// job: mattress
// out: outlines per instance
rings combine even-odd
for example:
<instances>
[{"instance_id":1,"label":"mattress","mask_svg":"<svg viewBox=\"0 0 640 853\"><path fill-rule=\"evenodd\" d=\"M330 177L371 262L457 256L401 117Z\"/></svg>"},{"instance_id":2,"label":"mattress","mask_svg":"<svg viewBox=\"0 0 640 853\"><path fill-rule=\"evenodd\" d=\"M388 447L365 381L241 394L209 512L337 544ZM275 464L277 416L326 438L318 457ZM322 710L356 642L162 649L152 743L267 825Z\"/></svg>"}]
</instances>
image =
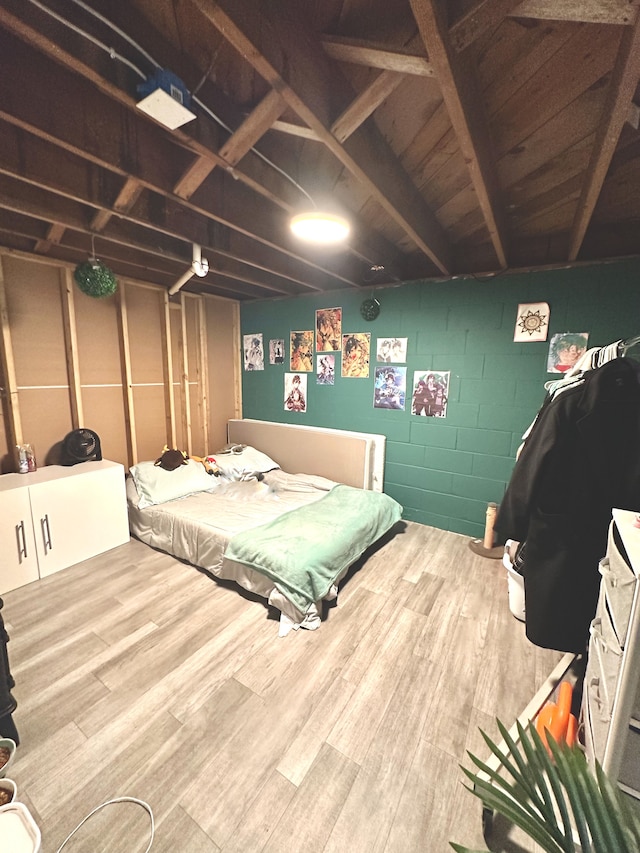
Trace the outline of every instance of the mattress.
<instances>
[{"instance_id":1,"label":"mattress","mask_svg":"<svg viewBox=\"0 0 640 853\"><path fill-rule=\"evenodd\" d=\"M224 553L230 540L234 535L265 524L290 511L319 500L338 484L317 475L291 474L278 469L265 474L262 481L255 480L223 482L212 491L202 492L140 509L138 505L139 498L133 479L127 478L127 494L130 528L133 535L151 546L208 571L217 578L234 581L244 588L264 598L281 613L281 635L292 627L316 628L320 622L320 614L316 605L303 614L276 588L272 580L246 566L225 558ZM333 589L325 598L330 598L336 593Z\"/></svg>"}]
</instances>

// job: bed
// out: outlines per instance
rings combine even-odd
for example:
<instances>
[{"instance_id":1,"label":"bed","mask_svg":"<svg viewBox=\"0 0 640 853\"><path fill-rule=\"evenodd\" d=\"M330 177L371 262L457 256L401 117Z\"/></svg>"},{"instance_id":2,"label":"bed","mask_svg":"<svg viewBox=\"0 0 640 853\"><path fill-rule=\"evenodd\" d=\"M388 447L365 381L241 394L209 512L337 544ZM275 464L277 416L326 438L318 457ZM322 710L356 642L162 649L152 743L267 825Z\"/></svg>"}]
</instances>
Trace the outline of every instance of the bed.
<instances>
[{"instance_id":1,"label":"bed","mask_svg":"<svg viewBox=\"0 0 640 853\"><path fill-rule=\"evenodd\" d=\"M282 470L273 458L251 446L241 446L240 451L215 455L221 476L210 476L199 462L192 460L169 472L148 461L132 466L127 482L127 497L131 534L150 545L205 570L217 578L232 581L263 598L280 613L279 636L300 628L314 630L321 625L322 602L336 597L338 584L353 563L372 545L398 524L403 508L389 496L372 489L357 488L314 473L290 473Z\"/></svg>"}]
</instances>

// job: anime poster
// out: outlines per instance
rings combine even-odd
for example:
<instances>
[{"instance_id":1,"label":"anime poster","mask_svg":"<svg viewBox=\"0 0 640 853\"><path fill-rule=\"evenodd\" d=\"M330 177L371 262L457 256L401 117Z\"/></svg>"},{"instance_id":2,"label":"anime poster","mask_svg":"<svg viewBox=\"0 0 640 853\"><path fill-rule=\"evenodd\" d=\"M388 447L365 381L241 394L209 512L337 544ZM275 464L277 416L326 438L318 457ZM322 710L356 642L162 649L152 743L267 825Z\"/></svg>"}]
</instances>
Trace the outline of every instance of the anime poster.
<instances>
[{"instance_id":1,"label":"anime poster","mask_svg":"<svg viewBox=\"0 0 640 853\"><path fill-rule=\"evenodd\" d=\"M284 363L284 339L271 339L269 342L269 363L272 365L280 365Z\"/></svg>"},{"instance_id":2,"label":"anime poster","mask_svg":"<svg viewBox=\"0 0 640 853\"><path fill-rule=\"evenodd\" d=\"M352 333L343 335L342 340L342 377L351 378L368 378L369 374L370 350L371 333Z\"/></svg>"},{"instance_id":3,"label":"anime poster","mask_svg":"<svg viewBox=\"0 0 640 853\"><path fill-rule=\"evenodd\" d=\"M514 334L514 342L545 341L547 338L548 326L550 313L548 303L527 303L529 304L518 304L517 319Z\"/></svg>"},{"instance_id":4,"label":"anime poster","mask_svg":"<svg viewBox=\"0 0 640 853\"><path fill-rule=\"evenodd\" d=\"M264 370L264 362L263 339L262 333L257 333L253 334L247 334L243 336L244 362L244 370L249 371Z\"/></svg>"},{"instance_id":5,"label":"anime poster","mask_svg":"<svg viewBox=\"0 0 640 853\"><path fill-rule=\"evenodd\" d=\"M329 309L319 309L315 311L316 325L316 352L333 351L340 351L341 344L342 324L342 308L331 308Z\"/></svg>"},{"instance_id":6,"label":"anime poster","mask_svg":"<svg viewBox=\"0 0 640 853\"><path fill-rule=\"evenodd\" d=\"M306 412L307 386L307 376L294 373L285 373L284 380L284 410L295 412Z\"/></svg>"},{"instance_id":7,"label":"anime poster","mask_svg":"<svg viewBox=\"0 0 640 853\"><path fill-rule=\"evenodd\" d=\"M290 334L290 370L294 372L313 372L313 343L314 337L313 330L307 330L305 331L292 331Z\"/></svg>"},{"instance_id":8,"label":"anime poster","mask_svg":"<svg viewBox=\"0 0 640 853\"><path fill-rule=\"evenodd\" d=\"M415 371L413 381L412 414L430 417L446 417L449 387L450 372L436 371Z\"/></svg>"},{"instance_id":9,"label":"anime poster","mask_svg":"<svg viewBox=\"0 0 640 853\"><path fill-rule=\"evenodd\" d=\"M374 398L373 402L374 408L386 409L405 410L406 388L406 367L375 367Z\"/></svg>"},{"instance_id":10,"label":"anime poster","mask_svg":"<svg viewBox=\"0 0 640 853\"><path fill-rule=\"evenodd\" d=\"M317 384L322 385L334 385L335 371L335 356L331 354L319 354L316 356L317 364Z\"/></svg>"},{"instance_id":11,"label":"anime poster","mask_svg":"<svg viewBox=\"0 0 640 853\"><path fill-rule=\"evenodd\" d=\"M408 338L377 338L376 361L386 363L406 363L407 345Z\"/></svg>"},{"instance_id":12,"label":"anime poster","mask_svg":"<svg viewBox=\"0 0 640 853\"><path fill-rule=\"evenodd\" d=\"M576 333L567 332L563 333L554 334L551 339L548 357L547 368L547 372L554 373L563 373L574 367L576 363L586 351L589 336L588 333Z\"/></svg>"}]
</instances>

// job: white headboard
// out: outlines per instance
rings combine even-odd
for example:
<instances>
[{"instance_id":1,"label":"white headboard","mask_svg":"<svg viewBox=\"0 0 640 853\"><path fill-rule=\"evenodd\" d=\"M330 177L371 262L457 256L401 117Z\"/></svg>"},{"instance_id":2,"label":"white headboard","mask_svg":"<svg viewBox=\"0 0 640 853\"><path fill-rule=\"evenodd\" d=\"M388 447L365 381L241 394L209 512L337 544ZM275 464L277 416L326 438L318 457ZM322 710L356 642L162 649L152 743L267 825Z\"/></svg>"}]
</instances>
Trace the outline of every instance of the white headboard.
<instances>
[{"instance_id":1,"label":"white headboard","mask_svg":"<svg viewBox=\"0 0 640 853\"><path fill-rule=\"evenodd\" d=\"M379 492L383 491L386 436L302 425L295 425L249 419L233 419L228 421L228 442L253 446L275 459L283 470L292 473L306 473L319 475L349 485Z\"/></svg>"}]
</instances>

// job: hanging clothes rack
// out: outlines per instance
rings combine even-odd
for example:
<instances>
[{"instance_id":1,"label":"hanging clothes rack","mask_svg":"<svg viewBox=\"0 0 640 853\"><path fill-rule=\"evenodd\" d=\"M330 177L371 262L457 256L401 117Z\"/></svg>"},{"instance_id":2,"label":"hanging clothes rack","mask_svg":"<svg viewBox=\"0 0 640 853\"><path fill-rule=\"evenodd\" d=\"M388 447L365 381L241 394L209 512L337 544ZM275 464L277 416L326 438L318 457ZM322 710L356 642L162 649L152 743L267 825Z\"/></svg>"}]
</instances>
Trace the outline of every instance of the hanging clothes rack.
<instances>
[{"instance_id":1,"label":"hanging clothes rack","mask_svg":"<svg viewBox=\"0 0 640 853\"><path fill-rule=\"evenodd\" d=\"M618 346L619 356L625 356L629 350L636 346L640 343L640 335L637 335L626 340L621 341Z\"/></svg>"}]
</instances>

